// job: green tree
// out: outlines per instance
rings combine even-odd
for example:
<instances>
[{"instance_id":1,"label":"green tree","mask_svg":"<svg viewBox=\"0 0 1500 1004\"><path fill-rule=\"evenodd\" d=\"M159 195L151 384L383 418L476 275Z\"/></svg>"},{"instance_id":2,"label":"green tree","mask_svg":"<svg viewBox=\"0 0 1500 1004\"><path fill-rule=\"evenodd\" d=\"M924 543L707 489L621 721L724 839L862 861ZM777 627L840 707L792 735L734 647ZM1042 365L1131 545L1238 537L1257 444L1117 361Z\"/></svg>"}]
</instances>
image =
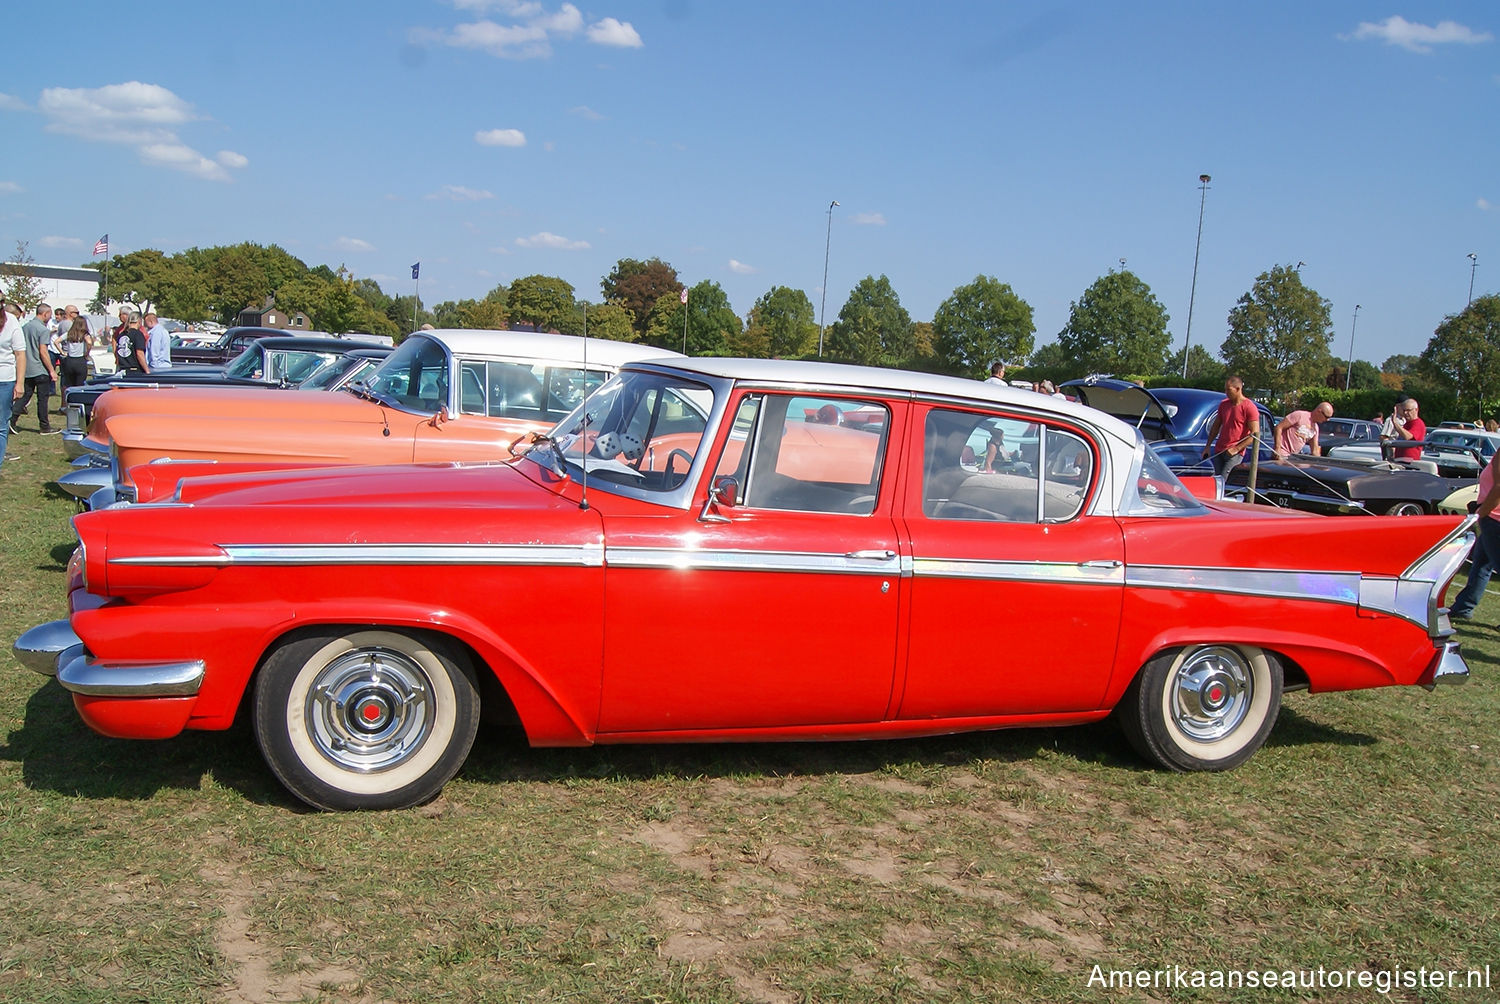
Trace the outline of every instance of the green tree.
<instances>
[{"instance_id":1,"label":"green tree","mask_svg":"<svg viewBox=\"0 0 1500 1004\"><path fill-rule=\"evenodd\" d=\"M1484 409L1500 399L1500 293L1477 297L1459 313L1446 317L1438 326L1421 355L1421 362L1425 368L1455 390L1460 402Z\"/></svg>"},{"instance_id":2,"label":"green tree","mask_svg":"<svg viewBox=\"0 0 1500 1004\"><path fill-rule=\"evenodd\" d=\"M840 311L838 318L829 329L826 342L827 354L836 359L867 365L901 366L914 355L910 315L902 306L888 278L883 275L877 279L869 275L856 285Z\"/></svg>"},{"instance_id":3,"label":"green tree","mask_svg":"<svg viewBox=\"0 0 1500 1004\"><path fill-rule=\"evenodd\" d=\"M590 337L616 341L632 342L637 340L638 334L633 325L634 318L623 306L611 303L597 304L589 304L587 310L587 333Z\"/></svg>"},{"instance_id":4,"label":"green tree","mask_svg":"<svg viewBox=\"0 0 1500 1004\"><path fill-rule=\"evenodd\" d=\"M540 331L570 332L582 321L574 319L578 312L573 286L561 278L539 275L532 275L517 279L512 283L509 291L508 304L511 318L514 323L533 326Z\"/></svg>"},{"instance_id":5,"label":"green tree","mask_svg":"<svg viewBox=\"0 0 1500 1004\"><path fill-rule=\"evenodd\" d=\"M803 290L778 285L762 295L752 306L743 344L744 354L774 358L801 358L815 351L818 331L812 303Z\"/></svg>"},{"instance_id":6,"label":"green tree","mask_svg":"<svg viewBox=\"0 0 1500 1004\"><path fill-rule=\"evenodd\" d=\"M1349 388L1359 390L1379 390L1382 386L1381 379L1381 372L1371 363L1365 360L1355 360L1350 370ZM1341 388L1343 383L1336 385L1335 389Z\"/></svg>"},{"instance_id":7,"label":"green tree","mask_svg":"<svg viewBox=\"0 0 1500 1004\"><path fill-rule=\"evenodd\" d=\"M726 294L714 281L703 280L689 290L687 304L682 304L680 294L664 293L649 313L651 321L646 340L650 344L682 351L693 356L725 355L732 341L740 335L742 323L731 307Z\"/></svg>"},{"instance_id":8,"label":"green tree","mask_svg":"<svg viewBox=\"0 0 1500 1004\"><path fill-rule=\"evenodd\" d=\"M1229 333L1219 349L1229 370L1242 376L1248 389L1272 391L1277 396L1294 388L1321 382L1332 361L1330 346L1333 333L1330 315L1331 303L1303 284L1299 273L1291 267L1276 266L1259 276L1251 290L1242 296L1228 316Z\"/></svg>"},{"instance_id":9,"label":"green tree","mask_svg":"<svg viewBox=\"0 0 1500 1004\"><path fill-rule=\"evenodd\" d=\"M339 281L337 276L331 283L309 273L304 276L284 281L275 293L275 303L280 310L288 314L300 312L306 314L315 330L331 330L324 327L325 306Z\"/></svg>"},{"instance_id":10,"label":"green tree","mask_svg":"<svg viewBox=\"0 0 1500 1004\"><path fill-rule=\"evenodd\" d=\"M1398 375L1404 375L1416 372L1421 364L1420 356L1408 354L1395 354L1388 357L1381 365L1380 369L1382 373Z\"/></svg>"},{"instance_id":11,"label":"green tree","mask_svg":"<svg viewBox=\"0 0 1500 1004\"><path fill-rule=\"evenodd\" d=\"M1220 389L1228 373L1225 363L1214 356L1200 344L1193 344L1188 351L1187 384L1191 386L1206 388ZM1183 349L1177 349L1167 360L1163 372L1166 376L1175 378L1183 374Z\"/></svg>"},{"instance_id":12,"label":"green tree","mask_svg":"<svg viewBox=\"0 0 1500 1004\"><path fill-rule=\"evenodd\" d=\"M174 273L184 266L169 259L158 249L143 249L124 255L115 255L107 262L110 293L114 300L136 304L143 310L159 309L162 301L175 283Z\"/></svg>"},{"instance_id":13,"label":"green tree","mask_svg":"<svg viewBox=\"0 0 1500 1004\"><path fill-rule=\"evenodd\" d=\"M639 336L644 336L650 326L652 313L659 299L667 293L678 294L684 288L675 269L660 259L654 257L646 261L624 258L620 259L610 273L601 280L601 289L607 302L620 305L629 312L635 329Z\"/></svg>"},{"instance_id":14,"label":"green tree","mask_svg":"<svg viewBox=\"0 0 1500 1004\"><path fill-rule=\"evenodd\" d=\"M1017 362L1030 355L1033 348L1035 327L1031 307L1006 284L990 276L978 275L971 283L958 287L937 309L932 320L934 351L948 371L974 377L983 375L995 361Z\"/></svg>"},{"instance_id":15,"label":"green tree","mask_svg":"<svg viewBox=\"0 0 1500 1004\"><path fill-rule=\"evenodd\" d=\"M45 299L45 291L34 270L34 261L30 255L27 241L17 241L15 259L0 266L0 292L5 300L19 304L27 311L31 311Z\"/></svg>"},{"instance_id":16,"label":"green tree","mask_svg":"<svg viewBox=\"0 0 1500 1004\"><path fill-rule=\"evenodd\" d=\"M1071 307L1068 322L1058 335L1057 342L1065 356L1074 360L1086 372L1144 375L1153 375L1162 372L1171 338L1167 330L1168 314L1144 281L1126 269L1100 276Z\"/></svg>"}]
</instances>

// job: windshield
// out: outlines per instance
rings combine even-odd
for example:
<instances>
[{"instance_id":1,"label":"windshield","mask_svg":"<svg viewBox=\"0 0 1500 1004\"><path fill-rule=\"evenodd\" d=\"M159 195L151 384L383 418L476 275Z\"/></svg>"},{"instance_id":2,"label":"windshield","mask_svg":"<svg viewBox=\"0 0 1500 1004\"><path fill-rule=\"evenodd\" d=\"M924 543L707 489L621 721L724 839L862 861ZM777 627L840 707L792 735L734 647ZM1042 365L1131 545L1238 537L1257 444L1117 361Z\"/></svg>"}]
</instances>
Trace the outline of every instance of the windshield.
<instances>
[{"instance_id":1,"label":"windshield","mask_svg":"<svg viewBox=\"0 0 1500 1004\"><path fill-rule=\"evenodd\" d=\"M258 345L252 344L226 367L225 375L230 378L257 380L264 379L265 357L265 351Z\"/></svg>"},{"instance_id":2,"label":"windshield","mask_svg":"<svg viewBox=\"0 0 1500 1004\"><path fill-rule=\"evenodd\" d=\"M367 357L347 355L337 357L325 363L297 384L300 389L310 389L325 390L337 384L347 375L356 379L374 368L375 361Z\"/></svg>"},{"instance_id":3,"label":"windshield","mask_svg":"<svg viewBox=\"0 0 1500 1004\"><path fill-rule=\"evenodd\" d=\"M414 335L404 341L365 382L368 391L378 398L398 407L415 412L432 413L449 404L449 360L445 348L435 340L419 335Z\"/></svg>"},{"instance_id":4,"label":"windshield","mask_svg":"<svg viewBox=\"0 0 1500 1004\"><path fill-rule=\"evenodd\" d=\"M648 492L672 492L683 484L698 458L714 397L710 388L678 377L631 371L612 378L525 456L558 473L560 466L576 478L586 469L590 484L621 485Z\"/></svg>"}]
</instances>

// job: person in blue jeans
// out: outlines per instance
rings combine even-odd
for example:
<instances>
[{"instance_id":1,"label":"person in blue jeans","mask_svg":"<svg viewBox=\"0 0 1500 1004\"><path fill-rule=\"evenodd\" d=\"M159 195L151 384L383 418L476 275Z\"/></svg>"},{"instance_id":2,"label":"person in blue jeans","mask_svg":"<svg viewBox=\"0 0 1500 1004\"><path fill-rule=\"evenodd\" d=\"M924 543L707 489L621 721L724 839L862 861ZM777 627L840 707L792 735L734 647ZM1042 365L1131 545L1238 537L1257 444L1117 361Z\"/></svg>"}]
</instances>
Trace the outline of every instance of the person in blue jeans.
<instances>
[{"instance_id":1,"label":"person in blue jeans","mask_svg":"<svg viewBox=\"0 0 1500 1004\"><path fill-rule=\"evenodd\" d=\"M1476 509L1478 538L1471 553L1471 566L1468 582L1450 606L1450 620L1472 620L1473 613L1500 558L1500 512L1496 511L1500 503L1500 486L1497 482L1497 463L1500 459L1498 452L1480 475L1478 487L1478 500Z\"/></svg>"}]
</instances>

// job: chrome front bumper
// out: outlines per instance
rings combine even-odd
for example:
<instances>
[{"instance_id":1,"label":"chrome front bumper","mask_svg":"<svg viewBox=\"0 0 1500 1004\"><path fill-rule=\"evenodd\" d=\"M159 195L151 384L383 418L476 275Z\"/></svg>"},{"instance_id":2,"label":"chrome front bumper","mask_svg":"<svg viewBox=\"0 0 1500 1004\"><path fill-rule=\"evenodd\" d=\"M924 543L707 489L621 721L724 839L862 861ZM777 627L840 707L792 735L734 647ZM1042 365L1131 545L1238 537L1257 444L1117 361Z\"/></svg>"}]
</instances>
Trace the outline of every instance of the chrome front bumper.
<instances>
[{"instance_id":1,"label":"chrome front bumper","mask_svg":"<svg viewBox=\"0 0 1500 1004\"><path fill-rule=\"evenodd\" d=\"M86 502L97 490L113 485L112 470L107 466L80 466L57 479L57 485L79 502Z\"/></svg>"},{"instance_id":2,"label":"chrome front bumper","mask_svg":"<svg viewBox=\"0 0 1500 1004\"><path fill-rule=\"evenodd\" d=\"M57 620L33 627L22 634L13 645L14 656L26 667L44 675L55 676L61 685L70 692L93 697L183 697L197 695L203 681L205 666L201 660L148 663L106 663L89 656L67 620Z\"/></svg>"}]
</instances>

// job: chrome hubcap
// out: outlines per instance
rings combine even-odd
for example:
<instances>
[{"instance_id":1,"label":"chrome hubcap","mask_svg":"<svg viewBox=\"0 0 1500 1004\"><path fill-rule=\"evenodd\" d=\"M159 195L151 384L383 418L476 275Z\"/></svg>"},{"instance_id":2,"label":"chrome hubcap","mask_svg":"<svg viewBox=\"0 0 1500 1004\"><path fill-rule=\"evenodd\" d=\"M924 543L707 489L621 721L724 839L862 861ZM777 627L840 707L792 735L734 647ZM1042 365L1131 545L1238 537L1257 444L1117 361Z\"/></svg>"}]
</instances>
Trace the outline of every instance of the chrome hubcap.
<instances>
[{"instance_id":1,"label":"chrome hubcap","mask_svg":"<svg viewBox=\"0 0 1500 1004\"><path fill-rule=\"evenodd\" d=\"M1188 737L1198 742L1213 742L1232 734L1243 721L1248 712L1253 694L1253 675L1250 665L1239 650L1221 645L1194 650L1179 666L1170 685L1171 713L1174 724Z\"/></svg>"},{"instance_id":2,"label":"chrome hubcap","mask_svg":"<svg viewBox=\"0 0 1500 1004\"><path fill-rule=\"evenodd\" d=\"M386 649L374 648L349 651L335 659L315 677L305 712L306 731L321 754L341 768L366 773L382 771L397 766L419 749L432 730L432 715L427 674L419 664L404 654Z\"/></svg>"}]
</instances>

